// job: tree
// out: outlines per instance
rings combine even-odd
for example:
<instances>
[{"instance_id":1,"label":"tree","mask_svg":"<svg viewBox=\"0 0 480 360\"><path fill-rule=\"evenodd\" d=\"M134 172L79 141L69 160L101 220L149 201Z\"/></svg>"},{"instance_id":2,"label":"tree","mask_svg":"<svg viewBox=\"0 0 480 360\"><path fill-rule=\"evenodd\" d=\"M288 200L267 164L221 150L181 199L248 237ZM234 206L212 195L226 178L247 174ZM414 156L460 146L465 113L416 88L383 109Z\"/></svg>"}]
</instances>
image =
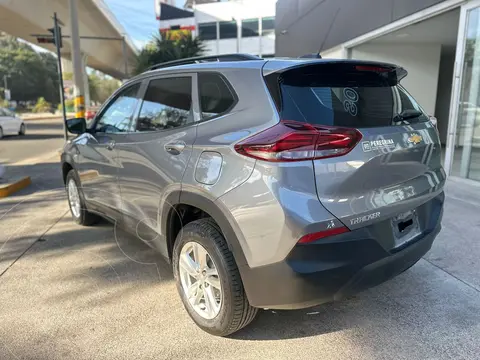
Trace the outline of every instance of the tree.
<instances>
[{"instance_id":1,"label":"tree","mask_svg":"<svg viewBox=\"0 0 480 360\"><path fill-rule=\"evenodd\" d=\"M89 84L90 100L99 103L105 102L108 98L121 84L118 80L105 75L99 72L93 72L88 76Z\"/></svg>"},{"instance_id":2,"label":"tree","mask_svg":"<svg viewBox=\"0 0 480 360\"><path fill-rule=\"evenodd\" d=\"M49 102L59 103L59 89L56 71L56 60L54 56L49 53L36 53L31 46L26 43L16 40L18 39L0 32L0 80L5 74L8 78L8 86L11 91L11 99L19 101L35 101L40 97L44 97ZM0 85L3 91L3 81Z\"/></svg>"},{"instance_id":3,"label":"tree","mask_svg":"<svg viewBox=\"0 0 480 360\"><path fill-rule=\"evenodd\" d=\"M54 103L60 103L60 87L58 75L58 65L57 58L48 52L39 53L39 54L45 67L46 83L44 95L45 99L49 102Z\"/></svg>"},{"instance_id":4,"label":"tree","mask_svg":"<svg viewBox=\"0 0 480 360\"><path fill-rule=\"evenodd\" d=\"M150 42L142 49L137 59L137 63L135 71L137 74L144 71L153 65L175 60L203 55L204 45L200 39L192 37L191 32L180 36L174 37L167 35L162 38L159 36L154 36Z\"/></svg>"}]
</instances>

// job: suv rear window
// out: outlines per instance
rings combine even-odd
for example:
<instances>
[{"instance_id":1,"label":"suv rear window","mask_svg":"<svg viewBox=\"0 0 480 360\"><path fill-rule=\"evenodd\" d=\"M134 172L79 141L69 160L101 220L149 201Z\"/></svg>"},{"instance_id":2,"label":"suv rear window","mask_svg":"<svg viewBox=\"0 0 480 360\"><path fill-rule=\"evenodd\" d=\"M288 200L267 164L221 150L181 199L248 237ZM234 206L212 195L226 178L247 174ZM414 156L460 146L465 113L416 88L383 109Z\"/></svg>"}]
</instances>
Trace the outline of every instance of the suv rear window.
<instances>
[{"instance_id":1,"label":"suv rear window","mask_svg":"<svg viewBox=\"0 0 480 360\"><path fill-rule=\"evenodd\" d=\"M410 123L427 121L429 118L406 90L380 68L371 67L380 71L365 71L366 66L360 67L361 71L353 70L351 65L348 71L336 71L331 65L328 72L318 70L326 65L302 68L289 71L280 78L281 108L281 119L306 122L312 124L359 128L366 127L378 127L396 125L405 125Z\"/></svg>"}]
</instances>

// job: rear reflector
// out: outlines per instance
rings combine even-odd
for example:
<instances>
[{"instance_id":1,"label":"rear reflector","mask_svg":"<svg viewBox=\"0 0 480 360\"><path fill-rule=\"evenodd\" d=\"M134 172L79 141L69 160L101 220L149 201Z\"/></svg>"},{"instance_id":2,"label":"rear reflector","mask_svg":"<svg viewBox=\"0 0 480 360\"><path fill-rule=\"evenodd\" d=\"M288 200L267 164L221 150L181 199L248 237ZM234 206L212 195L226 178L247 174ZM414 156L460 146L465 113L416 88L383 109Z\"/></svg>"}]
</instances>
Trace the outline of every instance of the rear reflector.
<instances>
[{"instance_id":1,"label":"rear reflector","mask_svg":"<svg viewBox=\"0 0 480 360\"><path fill-rule=\"evenodd\" d=\"M340 156L344 155L351 151L362 138L361 133L355 129L337 127L321 126L313 126L309 124L293 121L284 120L274 126L260 133L254 135L246 139L235 145L235 150L240 154L257 159L273 162L282 162L319 159Z\"/></svg>"},{"instance_id":2,"label":"rear reflector","mask_svg":"<svg viewBox=\"0 0 480 360\"><path fill-rule=\"evenodd\" d=\"M320 232L319 232L308 234L302 237L298 242L300 244L304 244L308 243L327 237L341 234L349 231L349 229L345 227L339 227L337 228L330 229Z\"/></svg>"}]
</instances>

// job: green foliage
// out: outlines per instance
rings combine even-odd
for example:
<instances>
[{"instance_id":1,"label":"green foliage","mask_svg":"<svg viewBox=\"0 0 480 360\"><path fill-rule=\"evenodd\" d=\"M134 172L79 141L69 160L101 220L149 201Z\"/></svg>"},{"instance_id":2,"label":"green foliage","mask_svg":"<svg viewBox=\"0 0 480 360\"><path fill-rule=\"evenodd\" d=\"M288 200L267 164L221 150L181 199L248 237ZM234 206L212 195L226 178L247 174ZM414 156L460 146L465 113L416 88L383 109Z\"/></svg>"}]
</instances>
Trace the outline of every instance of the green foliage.
<instances>
[{"instance_id":1,"label":"green foliage","mask_svg":"<svg viewBox=\"0 0 480 360\"><path fill-rule=\"evenodd\" d=\"M0 98L0 108L8 108L9 106L9 101Z\"/></svg>"},{"instance_id":2,"label":"green foliage","mask_svg":"<svg viewBox=\"0 0 480 360\"><path fill-rule=\"evenodd\" d=\"M121 83L115 79L105 75L98 72L93 72L88 76L89 80L89 86L90 98L92 102L95 102L100 104L106 101L111 94L120 87Z\"/></svg>"},{"instance_id":3,"label":"green foliage","mask_svg":"<svg viewBox=\"0 0 480 360\"><path fill-rule=\"evenodd\" d=\"M465 60L468 64L472 65L473 63L475 52L475 47L480 45L476 44L476 39L474 38L470 38L466 40L465 55Z\"/></svg>"},{"instance_id":4,"label":"green foliage","mask_svg":"<svg viewBox=\"0 0 480 360\"><path fill-rule=\"evenodd\" d=\"M66 98L65 103L66 112L73 112L75 111L74 104L74 100L72 99L67 99ZM62 111L62 105L60 102L57 107L58 110L61 111Z\"/></svg>"},{"instance_id":5,"label":"green foliage","mask_svg":"<svg viewBox=\"0 0 480 360\"><path fill-rule=\"evenodd\" d=\"M25 43L19 41L15 38L0 32L0 79L7 74L8 86L11 91L11 96L13 100L20 101L33 101L43 96L48 102L59 103L59 88L56 64L56 58L50 53L36 53L31 46ZM0 86L3 88L3 82L0 82Z\"/></svg>"},{"instance_id":6,"label":"green foliage","mask_svg":"<svg viewBox=\"0 0 480 360\"><path fill-rule=\"evenodd\" d=\"M48 103L44 97L39 97L41 98L38 98L37 102L33 108L32 112L33 111L35 113L40 113L51 112L52 108L52 106L49 102Z\"/></svg>"},{"instance_id":7,"label":"green foliage","mask_svg":"<svg viewBox=\"0 0 480 360\"><path fill-rule=\"evenodd\" d=\"M63 73L63 79L66 80L73 80L73 73L71 72L64 72L63 70L62 75Z\"/></svg>"},{"instance_id":8,"label":"green foliage","mask_svg":"<svg viewBox=\"0 0 480 360\"><path fill-rule=\"evenodd\" d=\"M135 71L137 74L142 72L156 64L190 57L201 56L204 50L204 45L199 38L193 38L191 34L187 34L174 38L167 37L163 38L155 35L152 40L142 49L137 59L137 63Z\"/></svg>"}]
</instances>

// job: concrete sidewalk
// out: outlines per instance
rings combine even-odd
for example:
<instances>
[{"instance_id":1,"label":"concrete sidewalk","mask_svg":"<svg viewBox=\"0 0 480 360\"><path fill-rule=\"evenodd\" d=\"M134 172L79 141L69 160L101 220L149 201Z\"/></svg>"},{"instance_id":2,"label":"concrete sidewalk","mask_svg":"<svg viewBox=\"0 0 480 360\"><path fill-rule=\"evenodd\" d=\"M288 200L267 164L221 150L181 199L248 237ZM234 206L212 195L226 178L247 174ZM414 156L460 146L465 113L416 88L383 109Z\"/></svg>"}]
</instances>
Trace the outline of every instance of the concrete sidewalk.
<instances>
[{"instance_id":1,"label":"concrete sidewalk","mask_svg":"<svg viewBox=\"0 0 480 360\"><path fill-rule=\"evenodd\" d=\"M0 244L0 258L3 262L0 283L0 359L296 359L478 359L478 342L480 331L480 225L479 217L480 201L478 189L462 182L448 181L443 229L432 249L423 260L402 275L382 285L341 302L298 311L261 311L258 317L249 327L229 338L214 338L196 327L185 312L178 297L170 268L155 252L136 239L105 222L90 228L78 227L70 219L63 190L51 188L30 194L23 194L9 203L0 202L0 234L7 234L16 246L8 251ZM17 232L20 225L31 221L32 225Z\"/></svg>"},{"instance_id":2,"label":"concrete sidewalk","mask_svg":"<svg viewBox=\"0 0 480 360\"><path fill-rule=\"evenodd\" d=\"M33 183L26 188L6 198L0 199L0 274L4 272L12 263L32 245L66 213L68 209L62 178L58 152L55 151L34 159L30 159L27 163L23 162L9 165L7 169L11 177L30 175Z\"/></svg>"}]
</instances>

